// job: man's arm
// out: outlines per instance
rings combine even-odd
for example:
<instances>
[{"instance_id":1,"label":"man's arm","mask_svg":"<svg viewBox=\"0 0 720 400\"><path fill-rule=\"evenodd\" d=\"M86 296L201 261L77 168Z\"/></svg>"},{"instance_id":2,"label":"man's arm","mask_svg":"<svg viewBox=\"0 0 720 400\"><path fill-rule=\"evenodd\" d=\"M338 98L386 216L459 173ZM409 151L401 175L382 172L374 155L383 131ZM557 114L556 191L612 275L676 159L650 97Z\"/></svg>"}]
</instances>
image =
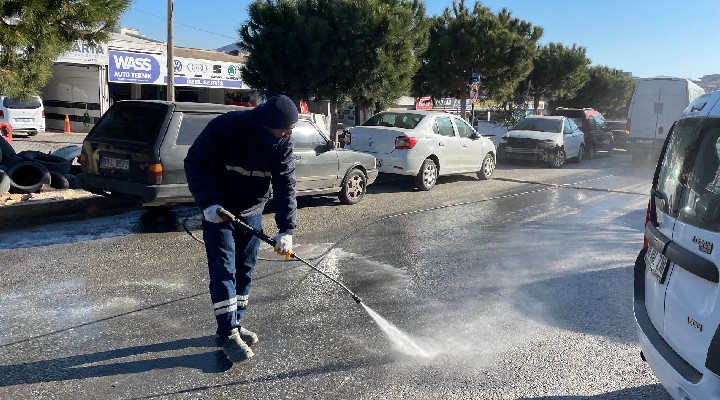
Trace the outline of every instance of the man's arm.
<instances>
[{"instance_id":1,"label":"man's arm","mask_svg":"<svg viewBox=\"0 0 720 400\"><path fill-rule=\"evenodd\" d=\"M280 232L292 235L296 225L297 205L295 187L296 183L295 168L292 139L289 139L284 147L282 147L282 152L277 161L272 168L273 199L276 211L275 218L277 226Z\"/></svg>"}]
</instances>

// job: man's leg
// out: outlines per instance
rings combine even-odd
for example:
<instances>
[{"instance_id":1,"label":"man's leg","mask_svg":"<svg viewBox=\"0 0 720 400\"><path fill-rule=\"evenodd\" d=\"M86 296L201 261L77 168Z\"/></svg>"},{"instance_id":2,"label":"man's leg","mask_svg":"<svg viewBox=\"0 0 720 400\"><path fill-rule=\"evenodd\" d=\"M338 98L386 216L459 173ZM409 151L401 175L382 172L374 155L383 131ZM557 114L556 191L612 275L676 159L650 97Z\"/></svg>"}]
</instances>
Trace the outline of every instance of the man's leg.
<instances>
[{"instance_id":1,"label":"man's leg","mask_svg":"<svg viewBox=\"0 0 720 400\"><path fill-rule=\"evenodd\" d=\"M240 326L240 322L246 313L248 305L249 294L252 284L252 273L256 264L260 241L256 236L236 229L235 236L235 248L237 249L235 261L235 275L237 295L236 327L240 329L241 336L249 345L257 342L257 335ZM262 231L262 214L243 219L246 223L258 231Z\"/></svg>"},{"instance_id":2,"label":"man's leg","mask_svg":"<svg viewBox=\"0 0 720 400\"><path fill-rule=\"evenodd\" d=\"M203 239L205 243L210 279L209 285L210 293L217 324L217 333L225 337L237 323L235 319L235 312L237 308L235 273L235 245L232 228L229 223L211 223L203 220Z\"/></svg>"},{"instance_id":3,"label":"man's leg","mask_svg":"<svg viewBox=\"0 0 720 400\"><path fill-rule=\"evenodd\" d=\"M209 287L217 324L217 336L225 353L231 361L238 362L243 361L253 356L252 352L239 336L238 325L236 317L237 303L237 296L235 274L236 249L232 225L228 222L217 224L203 221L203 236L207 255L210 280Z\"/></svg>"}]
</instances>

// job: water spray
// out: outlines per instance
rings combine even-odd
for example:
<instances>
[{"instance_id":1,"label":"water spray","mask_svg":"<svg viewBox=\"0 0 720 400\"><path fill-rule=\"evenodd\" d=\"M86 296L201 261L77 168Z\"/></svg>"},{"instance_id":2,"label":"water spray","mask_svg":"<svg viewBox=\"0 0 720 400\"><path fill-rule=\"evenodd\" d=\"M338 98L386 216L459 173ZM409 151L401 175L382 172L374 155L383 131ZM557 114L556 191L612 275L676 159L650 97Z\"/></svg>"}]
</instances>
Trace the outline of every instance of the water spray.
<instances>
[{"instance_id":1,"label":"water spray","mask_svg":"<svg viewBox=\"0 0 720 400\"><path fill-rule=\"evenodd\" d=\"M218 215L228 218L234 225L239 227L252 234L271 246L275 247L276 243L274 240L262 232L255 229L243 221L237 218L231 213L221 207L217 211ZM341 282L330 276L316 266L305 260L294 253L292 251L288 258L293 258L301 262L315 271L321 274L345 290L357 303L362 305L362 300L358 295L353 292Z\"/></svg>"}]
</instances>

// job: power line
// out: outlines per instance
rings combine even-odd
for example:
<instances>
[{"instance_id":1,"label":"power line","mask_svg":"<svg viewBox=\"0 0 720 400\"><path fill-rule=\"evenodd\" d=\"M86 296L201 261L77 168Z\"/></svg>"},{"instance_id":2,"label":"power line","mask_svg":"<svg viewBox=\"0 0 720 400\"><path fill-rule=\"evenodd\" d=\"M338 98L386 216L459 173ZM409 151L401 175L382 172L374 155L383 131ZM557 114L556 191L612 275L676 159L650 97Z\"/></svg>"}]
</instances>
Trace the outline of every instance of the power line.
<instances>
[{"instance_id":1,"label":"power line","mask_svg":"<svg viewBox=\"0 0 720 400\"><path fill-rule=\"evenodd\" d=\"M225 35L210 31L206 30L193 26L185 24L179 22L175 22L175 24L190 28L202 32L230 39L236 40L239 38ZM132 10L151 16L162 20L167 22L167 18L160 16L132 7L131 8Z\"/></svg>"}]
</instances>

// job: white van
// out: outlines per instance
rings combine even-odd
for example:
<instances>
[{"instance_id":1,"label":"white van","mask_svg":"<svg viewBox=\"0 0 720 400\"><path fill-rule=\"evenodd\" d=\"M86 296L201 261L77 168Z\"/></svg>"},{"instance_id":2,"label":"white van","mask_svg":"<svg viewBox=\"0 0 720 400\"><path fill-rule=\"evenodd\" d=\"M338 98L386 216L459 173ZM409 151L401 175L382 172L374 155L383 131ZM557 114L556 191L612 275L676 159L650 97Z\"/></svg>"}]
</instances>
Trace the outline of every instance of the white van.
<instances>
[{"instance_id":1,"label":"white van","mask_svg":"<svg viewBox=\"0 0 720 400\"><path fill-rule=\"evenodd\" d=\"M643 356L659 380L674 399L703 400L720 399L720 270L720 128L720 90L699 97L690 104L671 130L662 149L653 180L645 227L645 244L636 261L634 269L634 312Z\"/></svg>"},{"instance_id":2,"label":"white van","mask_svg":"<svg viewBox=\"0 0 720 400\"><path fill-rule=\"evenodd\" d=\"M41 98L37 96L33 96L26 100L16 99L4 96L0 96L0 122L6 122L11 124L14 133L25 133L30 136L34 136L39 132L44 132L46 127L45 122L45 112Z\"/></svg>"},{"instance_id":3,"label":"white van","mask_svg":"<svg viewBox=\"0 0 720 400\"><path fill-rule=\"evenodd\" d=\"M701 87L684 78L658 77L638 79L629 107L626 129L626 147L632 154L633 162L637 163L649 158L656 160L669 129L676 120L680 118L684 109L696 98L705 92Z\"/></svg>"}]
</instances>

